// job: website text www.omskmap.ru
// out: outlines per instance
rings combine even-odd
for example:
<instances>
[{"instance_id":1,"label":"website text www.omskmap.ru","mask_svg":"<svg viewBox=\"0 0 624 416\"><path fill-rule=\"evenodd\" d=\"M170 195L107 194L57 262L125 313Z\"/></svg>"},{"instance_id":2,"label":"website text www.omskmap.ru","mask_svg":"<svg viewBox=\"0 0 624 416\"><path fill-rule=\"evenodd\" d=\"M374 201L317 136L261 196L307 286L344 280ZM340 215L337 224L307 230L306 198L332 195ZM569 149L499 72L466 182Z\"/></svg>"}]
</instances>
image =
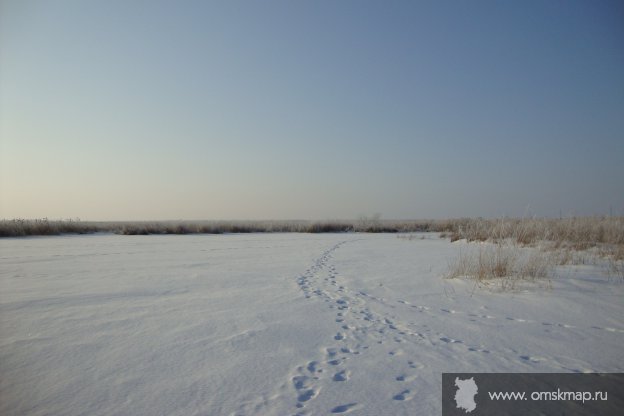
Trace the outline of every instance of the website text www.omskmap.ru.
<instances>
[{"instance_id":1,"label":"website text www.omskmap.ru","mask_svg":"<svg viewBox=\"0 0 624 416\"><path fill-rule=\"evenodd\" d=\"M582 402L591 401L604 401L608 400L608 392L598 391L593 392L583 391L562 391L558 389L555 391L534 391L527 395L527 392L487 392L491 401L513 401L517 400L548 401L578 401Z\"/></svg>"}]
</instances>

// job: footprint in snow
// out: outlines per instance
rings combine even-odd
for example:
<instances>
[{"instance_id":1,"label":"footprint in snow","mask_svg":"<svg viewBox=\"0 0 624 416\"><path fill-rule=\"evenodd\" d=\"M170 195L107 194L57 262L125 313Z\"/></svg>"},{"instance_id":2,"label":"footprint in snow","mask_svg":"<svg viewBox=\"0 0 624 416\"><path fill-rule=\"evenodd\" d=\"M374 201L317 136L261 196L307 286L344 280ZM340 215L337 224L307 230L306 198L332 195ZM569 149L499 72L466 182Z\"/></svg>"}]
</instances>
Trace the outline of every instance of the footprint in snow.
<instances>
[{"instance_id":1,"label":"footprint in snow","mask_svg":"<svg viewBox=\"0 0 624 416\"><path fill-rule=\"evenodd\" d=\"M351 403L342 405L336 407L331 410L331 413L336 414L350 412L348 411L354 410L354 407L358 404L356 403Z\"/></svg>"},{"instance_id":2,"label":"footprint in snow","mask_svg":"<svg viewBox=\"0 0 624 416\"><path fill-rule=\"evenodd\" d=\"M316 397L317 393L314 389L309 389L304 391L299 395L298 400L300 402L299 405L301 405L301 403L306 402Z\"/></svg>"},{"instance_id":3,"label":"footprint in snow","mask_svg":"<svg viewBox=\"0 0 624 416\"><path fill-rule=\"evenodd\" d=\"M334 359L330 361L328 361L328 365L329 364L333 366L336 366L342 363L342 360L340 359Z\"/></svg>"},{"instance_id":4,"label":"footprint in snow","mask_svg":"<svg viewBox=\"0 0 624 416\"><path fill-rule=\"evenodd\" d=\"M602 330L610 332L617 332L624 333L624 330L615 328L607 327L593 326L590 328L595 329Z\"/></svg>"},{"instance_id":5,"label":"footprint in snow","mask_svg":"<svg viewBox=\"0 0 624 416\"><path fill-rule=\"evenodd\" d=\"M460 340L458 340L447 337L441 337L440 340L446 343L464 343Z\"/></svg>"},{"instance_id":6,"label":"footprint in snow","mask_svg":"<svg viewBox=\"0 0 624 416\"><path fill-rule=\"evenodd\" d=\"M307 370L312 373L317 373L323 372L321 371L323 370L318 368L319 363L317 361L313 361L307 364Z\"/></svg>"},{"instance_id":7,"label":"footprint in snow","mask_svg":"<svg viewBox=\"0 0 624 416\"><path fill-rule=\"evenodd\" d=\"M343 381L347 381L349 377L349 371L347 370L342 370L334 375L333 378L334 381L342 382Z\"/></svg>"},{"instance_id":8,"label":"footprint in snow","mask_svg":"<svg viewBox=\"0 0 624 416\"><path fill-rule=\"evenodd\" d=\"M489 350L478 347L469 347L468 350L472 352L480 352L488 354L491 352Z\"/></svg>"},{"instance_id":9,"label":"footprint in snow","mask_svg":"<svg viewBox=\"0 0 624 416\"><path fill-rule=\"evenodd\" d=\"M413 397L410 394L410 390L407 389L394 396L393 397L394 400L401 401L409 400Z\"/></svg>"},{"instance_id":10,"label":"footprint in snow","mask_svg":"<svg viewBox=\"0 0 624 416\"><path fill-rule=\"evenodd\" d=\"M395 378L396 381L403 382L410 382L416 379L417 377L418 376L414 375L401 374L396 377Z\"/></svg>"},{"instance_id":11,"label":"footprint in snow","mask_svg":"<svg viewBox=\"0 0 624 416\"><path fill-rule=\"evenodd\" d=\"M424 365L419 363L415 363L414 361L408 361L408 364L410 368L415 369L420 369L424 368Z\"/></svg>"},{"instance_id":12,"label":"footprint in snow","mask_svg":"<svg viewBox=\"0 0 624 416\"><path fill-rule=\"evenodd\" d=\"M292 380L294 386L296 390L308 389L310 386L310 378L305 376L294 376Z\"/></svg>"},{"instance_id":13,"label":"footprint in snow","mask_svg":"<svg viewBox=\"0 0 624 416\"><path fill-rule=\"evenodd\" d=\"M506 320L520 322L531 322L531 321L519 318L507 317L506 316Z\"/></svg>"}]
</instances>

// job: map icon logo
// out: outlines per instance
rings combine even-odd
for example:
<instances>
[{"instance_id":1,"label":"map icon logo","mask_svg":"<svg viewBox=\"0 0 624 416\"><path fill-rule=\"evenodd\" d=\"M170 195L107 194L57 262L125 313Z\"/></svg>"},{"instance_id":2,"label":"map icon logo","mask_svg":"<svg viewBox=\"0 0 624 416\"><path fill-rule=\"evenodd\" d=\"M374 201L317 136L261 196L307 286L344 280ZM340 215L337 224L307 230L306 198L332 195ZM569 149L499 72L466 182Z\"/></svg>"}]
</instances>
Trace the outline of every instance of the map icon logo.
<instances>
[{"instance_id":1,"label":"map icon logo","mask_svg":"<svg viewBox=\"0 0 624 416\"><path fill-rule=\"evenodd\" d=\"M478 388L475 382L473 377L466 379L461 379L457 376L454 383L457 388L454 398L458 409L463 409L467 413L469 413L476 409L476 403L474 398L478 391Z\"/></svg>"}]
</instances>

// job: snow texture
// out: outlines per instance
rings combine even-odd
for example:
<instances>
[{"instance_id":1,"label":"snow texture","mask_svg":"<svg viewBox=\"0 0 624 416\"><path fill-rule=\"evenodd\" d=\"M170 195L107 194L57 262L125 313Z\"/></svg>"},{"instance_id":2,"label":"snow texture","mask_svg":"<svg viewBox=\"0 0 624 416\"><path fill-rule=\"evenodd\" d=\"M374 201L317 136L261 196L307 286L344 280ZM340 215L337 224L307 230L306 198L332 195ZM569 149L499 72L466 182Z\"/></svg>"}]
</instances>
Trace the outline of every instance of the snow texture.
<instances>
[{"instance_id":1,"label":"snow texture","mask_svg":"<svg viewBox=\"0 0 624 416\"><path fill-rule=\"evenodd\" d=\"M560 268L550 286L537 284L520 291L499 293L475 288L469 280L443 279L449 263L466 243L444 240L431 233L412 241L385 234L275 234L152 236L101 235L2 239L0 243L0 415L313 415L336 414L379 415L431 415L441 413L441 372L623 372L624 310L622 300L624 285L590 265Z\"/></svg>"}]
</instances>

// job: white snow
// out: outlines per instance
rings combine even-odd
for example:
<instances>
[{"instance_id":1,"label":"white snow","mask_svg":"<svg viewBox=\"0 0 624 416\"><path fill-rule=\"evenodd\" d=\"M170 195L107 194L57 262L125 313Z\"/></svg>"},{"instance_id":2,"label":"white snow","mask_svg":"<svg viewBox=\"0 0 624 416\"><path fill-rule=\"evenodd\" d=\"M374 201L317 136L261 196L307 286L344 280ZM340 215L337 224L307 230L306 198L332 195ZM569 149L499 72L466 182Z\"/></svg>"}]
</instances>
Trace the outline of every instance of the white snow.
<instances>
[{"instance_id":1,"label":"white snow","mask_svg":"<svg viewBox=\"0 0 624 416\"><path fill-rule=\"evenodd\" d=\"M520 292L496 292L475 288L471 281L442 278L462 245L427 234L423 239L403 240L388 234L254 234L242 235L132 236L103 235L0 239L0 415L320 415L352 412L359 415L433 415L441 412L441 372L624 372L624 321L624 284L603 274L597 266L562 267L550 283L532 286Z\"/></svg>"}]
</instances>

